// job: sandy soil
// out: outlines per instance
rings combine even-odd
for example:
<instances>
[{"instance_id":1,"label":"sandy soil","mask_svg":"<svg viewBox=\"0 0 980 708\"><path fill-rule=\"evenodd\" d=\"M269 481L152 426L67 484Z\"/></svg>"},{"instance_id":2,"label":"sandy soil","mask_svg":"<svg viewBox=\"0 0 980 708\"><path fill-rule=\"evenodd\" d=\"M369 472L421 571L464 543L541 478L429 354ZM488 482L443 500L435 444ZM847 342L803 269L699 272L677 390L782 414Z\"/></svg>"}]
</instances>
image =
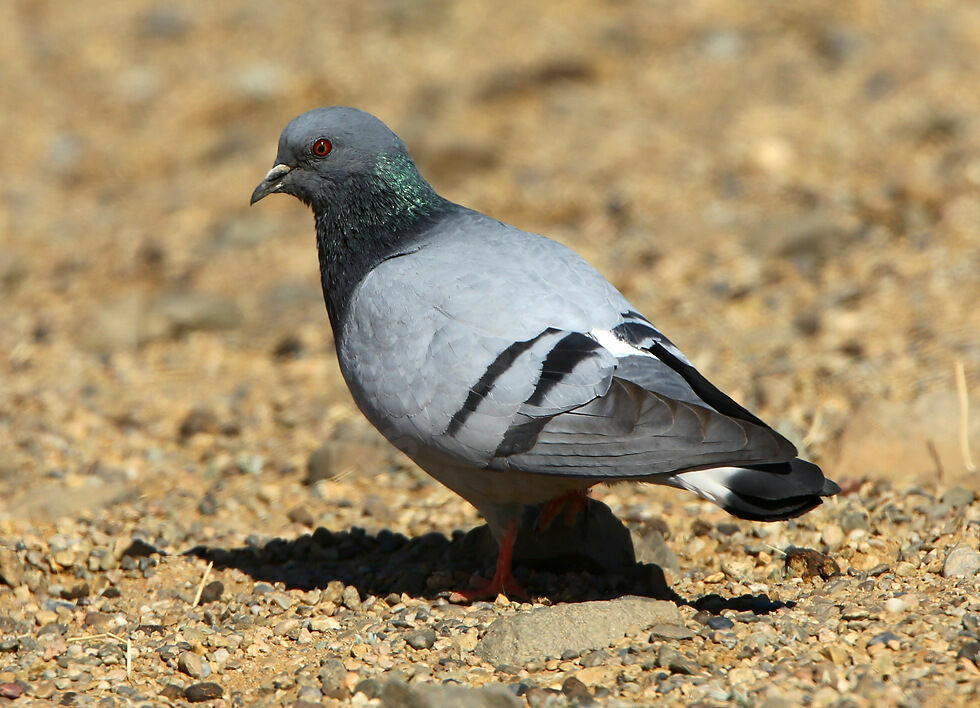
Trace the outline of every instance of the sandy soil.
<instances>
[{"instance_id":1,"label":"sandy soil","mask_svg":"<svg viewBox=\"0 0 980 708\"><path fill-rule=\"evenodd\" d=\"M249 210L250 191L272 163L279 130L296 113L318 105L351 104L378 114L403 137L428 179L447 197L566 243L590 259L714 381L790 437L853 494L804 519L760 532L774 551L746 555L746 543L699 544L692 516L723 525L727 518L678 492L621 487L602 496L620 516L665 524L681 563L667 578L686 597L753 590L722 570L727 555L749 560L762 591L786 601L810 596L785 577L778 552L794 544L832 553L856 588L876 566L912 564L887 592L960 599L961 614L980 611L975 578L947 579L940 572L950 547L978 548L978 475L968 452L980 459L980 6L970 2L632 2L454 3L443 0L311 3L73 2L13 0L0 5L0 130L5 137L0 161L0 551L19 582L0 583L0 613L20 618L3 632L37 634L54 612L69 637L88 631L85 607L61 611L49 601L84 580L95 606L110 585L123 591L121 633L153 614L138 598L186 604L202 574L203 560L179 555L198 545L221 549L296 540L316 528L390 530L412 538L479 525L475 512L382 445L354 408L338 372L318 284L310 215L292 199L272 198ZM820 655L851 668L794 690L789 699L829 705L858 690L862 665L885 687L855 701L971 701L978 679L955 661L962 641L954 631L936 651L949 665L914 685L865 658ZM298 682L273 686L276 672L295 672L298 649L286 642L236 656L219 681L238 700L297 701ZM0 682L61 681L56 657L24 650L0 655ZM148 696L187 674L146 648L135 685ZM133 537L154 545L155 572L119 565ZM264 578L219 567L212 575L245 599ZM693 683L669 696L680 703L742 700ZM319 651L343 658L358 677L385 675L330 639ZM80 697L115 695L99 668L87 683L55 685ZM740 698L762 705L774 686L759 675L737 684ZM718 655L714 678L731 689L737 649ZM544 687L582 666L522 669ZM875 522L890 503L909 506L909 527ZM638 681L638 692L615 690L609 700L654 701L653 683ZM306 483L311 454L325 444L319 482ZM902 644L898 666L929 661ZM322 701L369 701L351 687ZM438 593L408 594L397 602L433 604ZM839 634L812 641L853 649ZM845 515L862 511L872 522L851 526ZM865 616L859 635L883 630ZM517 682L484 666L494 682ZM928 542L910 550L908 532ZM358 616L338 598L334 609Z\"/></svg>"}]
</instances>

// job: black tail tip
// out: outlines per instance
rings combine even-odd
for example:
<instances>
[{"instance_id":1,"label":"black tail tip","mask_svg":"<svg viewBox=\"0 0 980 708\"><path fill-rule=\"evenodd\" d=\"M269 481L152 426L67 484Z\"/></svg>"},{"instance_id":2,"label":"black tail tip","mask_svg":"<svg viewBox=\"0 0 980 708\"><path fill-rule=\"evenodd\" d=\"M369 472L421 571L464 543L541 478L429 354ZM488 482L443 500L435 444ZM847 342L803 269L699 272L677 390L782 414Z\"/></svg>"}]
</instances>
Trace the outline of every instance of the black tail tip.
<instances>
[{"instance_id":1,"label":"black tail tip","mask_svg":"<svg viewBox=\"0 0 980 708\"><path fill-rule=\"evenodd\" d=\"M838 494L841 490L840 486L832 480L825 478L823 482L823 486L820 493L821 496L828 497Z\"/></svg>"}]
</instances>

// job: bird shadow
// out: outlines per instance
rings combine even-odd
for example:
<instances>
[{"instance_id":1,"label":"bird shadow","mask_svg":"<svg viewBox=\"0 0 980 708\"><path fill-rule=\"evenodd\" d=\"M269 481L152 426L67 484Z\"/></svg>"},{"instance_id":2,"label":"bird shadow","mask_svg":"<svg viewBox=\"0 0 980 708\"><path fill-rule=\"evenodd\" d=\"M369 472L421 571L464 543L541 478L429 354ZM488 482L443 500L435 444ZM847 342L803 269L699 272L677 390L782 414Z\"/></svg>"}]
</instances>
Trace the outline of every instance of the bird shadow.
<instances>
[{"instance_id":1,"label":"bird shadow","mask_svg":"<svg viewBox=\"0 0 980 708\"><path fill-rule=\"evenodd\" d=\"M326 588L333 580L356 587L361 597L373 595L384 598L393 593L434 600L469 586L474 573L488 578L493 572L493 545L486 525L465 532L458 530L448 537L435 531L410 538L386 528L372 534L359 527L336 531L321 527L292 539L275 538L264 543L250 543L233 549L198 545L183 554L212 562L216 568L235 568L257 581L282 584L288 589L312 590ZM730 610L767 614L793 604L774 601L764 594L724 598L715 594L687 600L668 586L662 569L654 563L634 563L600 570L592 559L574 554L516 562L513 574L533 598L559 602L580 602L636 595L666 600L712 614Z\"/></svg>"}]
</instances>

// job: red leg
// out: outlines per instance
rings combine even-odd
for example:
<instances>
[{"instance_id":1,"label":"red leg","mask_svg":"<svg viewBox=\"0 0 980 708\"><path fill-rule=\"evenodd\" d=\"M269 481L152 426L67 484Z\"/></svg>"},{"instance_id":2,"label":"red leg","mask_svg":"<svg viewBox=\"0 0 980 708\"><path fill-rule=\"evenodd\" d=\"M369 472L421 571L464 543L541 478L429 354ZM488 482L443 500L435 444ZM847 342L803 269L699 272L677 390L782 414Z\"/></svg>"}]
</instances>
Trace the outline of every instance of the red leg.
<instances>
[{"instance_id":1,"label":"red leg","mask_svg":"<svg viewBox=\"0 0 980 708\"><path fill-rule=\"evenodd\" d=\"M478 579L475 589L453 592L450 597L450 601L471 601L479 599L491 599L502 593L506 595L526 598L527 594L511 573L511 566L514 546L516 539L518 526L516 521L511 521L500 541L494 576L491 580Z\"/></svg>"},{"instance_id":2,"label":"red leg","mask_svg":"<svg viewBox=\"0 0 980 708\"><path fill-rule=\"evenodd\" d=\"M542 507L536 521L537 530L543 531L550 527L557 516L564 510L564 523L569 526L573 525L577 517L585 508L588 502L589 494L589 487L566 492L547 501Z\"/></svg>"}]
</instances>

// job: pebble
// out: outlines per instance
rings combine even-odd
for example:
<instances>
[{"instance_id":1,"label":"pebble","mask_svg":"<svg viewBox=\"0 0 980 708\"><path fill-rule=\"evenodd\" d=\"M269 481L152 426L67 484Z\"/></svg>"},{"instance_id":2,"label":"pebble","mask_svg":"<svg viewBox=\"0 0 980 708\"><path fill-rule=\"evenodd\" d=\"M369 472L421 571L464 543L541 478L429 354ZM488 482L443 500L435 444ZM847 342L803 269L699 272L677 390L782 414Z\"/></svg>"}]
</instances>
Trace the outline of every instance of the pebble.
<instances>
[{"instance_id":1,"label":"pebble","mask_svg":"<svg viewBox=\"0 0 980 708\"><path fill-rule=\"evenodd\" d=\"M827 580L834 575L840 573L840 568L834 559L813 549L799 548L791 548L786 553L784 564L788 572L798 577L807 579L817 577Z\"/></svg>"},{"instance_id":2,"label":"pebble","mask_svg":"<svg viewBox=\"0 0 980 708\"><path fill-rule=\"evenodd\" d=\"M956 655L958 659L964 659L969 661L976 666L980 668L980 642L968 642L961 647Z\"/></svg>"},{"instance_id":3,"label":"pebble","mask_svg":"<svg viewBox=\"0 0 980 708\"><path fill-rule=\"evenodd\" d=\"M318 673L318 678L320 682L320 690L326 696L336 698L346 695L346 690L344 684L348 671L342 662L337 659L327 659L321 666Z\"/></svg>"},{"instance_id":4,"label":"pebble","mask_svg":"<svg viewBox=\"0 0 980 708\"><path fill-rule=\"evenodd\" d=\"M192 703L200 702L217 699L223 697L223 689L219 684L212 682L200 682L189 685L183 691L185 699Z\"/></svg>"},{"instance_id":5,"label":"pebble","mask_svg":"<svg viewBox=\"0 0 980 708\"><path fill-rule=\"evenodd\" d=\"M588 688L580 679L575 676L569 676L562 683L561 691L574 705L581 706L591 706L597 704Z\"/></svg>"},{"instance_id":6,"label":"pebble","mask_svg":"<svg viewBox=\"0 0 980 708\"><path fill-rule=\"evenodd\" d=\"M943 503L954 509L960 509L968 506L973 503L975 496L975 492L961 487L953 487L944 492L940 500Z\"/></svg>"},{"instance_id":7,"label":"pebble","mask_svg":"<svg viewBox=\"0 0 980 708\"><path fill-rule=\"evenodd\" d=\"M430 649L434 644L436 640L436 633L431 629L426 628L412 632L406 635L405 642L415 649Z\"/></svg>"},{"instance_id":8,"label":"pebble","mask_svg":"<svg viewBox=\"0 0 980 708\"><path fill-rule=\"evenodd\" d=\"M673 674L692 675L698 672L698 667L675 649L668 645L664 644L659 649L657 653L657 662L658 666L667 669Z\"/></svg>"},{"instance_id":9,"label":"pebble","mask_svg":"<svg viewBox=\"0 0 980 708\"><path fill-rule=\"evenodd\" d=\"M305 483L311 485L323 480L327 480L334 476L337 472L333 459L334 455L331 443L325 443L313 451L309 456L307 461Z\"/></svg>"},{"instance_id":10,"label":"pebble","mask_svg":"<svg viewBox=\"0 0 980 708\"><path fill-rule=\"evenodd\" d=\"M360 595L357 588L352 585L348 585L344 587L341 597L342 604L350 610L356 611L361 608L362 603Z\"/></svg>"},{"instance_id":11,"label":"pebble","mask_svg":"<svg viewBox=\"0 0 980 708\"><path fill-rule=\"evenodd\" d=\"M840 525L844 533L847 534L856 529L866 530L869 528L868 521L868 517L867 513L861 510L849 510L842 514L840 520Z\"/></svg>"},{"instance_id":12,"label":"pebble","mask_svg":"<svg viewBox=\"0 0 980 708\"><path fill-rule=\"evenodd\" d=\"M211 410L207 408L197 407L188 412L178 427L178 434L181 439L187 439L202 433L207 433L212 434L217 432L219 427L219 423L217 415Z\"/></svg>"},{"instance_id":13,"label":"pebble","mask_svg":"<svg viewBox=\"0 0 980 708\"><path fill-rule=\"evenodd\" d=\"M821 531L821 541L831 550L835 549L842 545L845 539L845 535L843 529L838 524L829 524Z\"/></svg>"},{"instance_id":14,"label":"pebble","mask_svg":"<svg viewBox=\"0 0 980 708\"><path fill-rule=\"evenodd\" d=\"M179 653L178 662L178 669L192 678L205 678L210 675L211 671L210 665L199 655L193 652L187 651Z\"/></svg>"},{"instance_id":15,"label":"pebble","mask_svg":"<svg viewBox=\"0 0 980 708\"><path fill-rule=\"evenodd\" d=\"M713 616L706 619L705 623L709 628L717 630L730 629L734 627L734 623L730 618L719 616Z\"/></svg>"},{"instance_id":16,"label":"pebble","mask_svg":"<svg viewBox=\"0 0 980 708\"><path fill-rule=\"evenodd\" d=\"M202 590L200 600L201 604L207 604L219 601L224 593L224 585L219 579L206 584Z\"/></svg>"},{"instance_id":17,"label":"pebble","mask_svg":"<svg viewBox=\"0 0 980 708\"><path fill-rule=\"evenodd\" d=\"M955 547L948 553L942 569L942 575L947 578L956 577L971 577L977 574L980 569L980 553L973 549L965 546L960 545Z\"/></svg>"}]
</instances>

